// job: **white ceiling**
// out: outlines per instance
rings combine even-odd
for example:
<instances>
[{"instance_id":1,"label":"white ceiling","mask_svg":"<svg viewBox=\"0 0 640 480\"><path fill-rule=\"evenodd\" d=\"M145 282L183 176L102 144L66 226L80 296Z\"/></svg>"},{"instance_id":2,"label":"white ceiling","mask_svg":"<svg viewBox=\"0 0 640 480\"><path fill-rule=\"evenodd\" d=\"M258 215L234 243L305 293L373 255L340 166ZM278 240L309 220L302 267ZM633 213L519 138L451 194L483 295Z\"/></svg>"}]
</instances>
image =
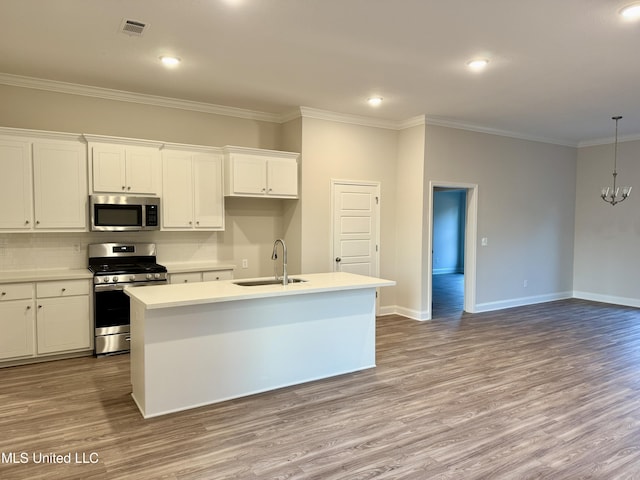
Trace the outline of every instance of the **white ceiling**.
<instances>
[{"instance_id":1,"label":"white ceiling","mask_svg":"<svg viewBox=\"0 0 640 480\"><path fill-rule=\"evenodd\" d=\"M83 0L0 0L0 73L18 75L283 114L298 106L401 122L423 114L437 122L472 126L571 145L612 137L614 126L611 115L621 114L620 135L635 138L640 132L640 96L637 91L640 78L640 22L632 23L622 20L617 11L631 1L605 0ZM143 37L132 37L118 32L124 18L150 24ZM491 59L488 69L480 74L469 72L464 63L477 55ZM170 70L160 65L158 56L172 54L183 59L181 66ZM368 107L365 98L376 94L385 98L380 108Z\"/></svg>"}]
</instances>

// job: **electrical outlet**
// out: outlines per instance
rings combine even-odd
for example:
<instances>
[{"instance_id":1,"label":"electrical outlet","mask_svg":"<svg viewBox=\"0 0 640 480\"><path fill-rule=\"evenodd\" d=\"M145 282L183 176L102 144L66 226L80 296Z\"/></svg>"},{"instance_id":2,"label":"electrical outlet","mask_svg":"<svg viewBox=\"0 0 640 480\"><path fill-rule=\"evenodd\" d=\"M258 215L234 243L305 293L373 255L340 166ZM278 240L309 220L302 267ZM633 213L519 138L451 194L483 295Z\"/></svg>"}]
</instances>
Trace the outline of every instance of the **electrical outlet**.
<instances>
[{"instance_id":1,"label":"electrical outlet","mask_svg":"<svg viewBox=\"0 0 640 480\"><path fill-rule=\"evenodd\" d=\"M523 286L524 288L528 287L528 280L525 279L523 282Z\"/></svg>"},{"instance_id":2,"label":"electrical outlet","mask_svg":"<svg viewBox=\"0 0 640 480\"><path fill-rule=\"evenodd\" d=\"M81 252L81 245L79 244L73 244L73 251L77 253Z\"/></svg>"},{"instance_id":3,"label":"electrical outlet","mask_svg":"<svg viewBox=\"0 0 640 480\"><path fill-rule=\"evenodd\" d=\"M486 237L482 237L481 240L481 246L487 246L488 244L488 238Z\"/></svg>"},{"instance_id":4,"label":"electrical outlet","mask_svg":"<svg viewBox=\"0 0 640 480\"><path fill-rule=\"evenodd\" d=\"M248 267L248 259L242 259L242 267L243 269L247 269Z\"/></svg>"}]
</instances>

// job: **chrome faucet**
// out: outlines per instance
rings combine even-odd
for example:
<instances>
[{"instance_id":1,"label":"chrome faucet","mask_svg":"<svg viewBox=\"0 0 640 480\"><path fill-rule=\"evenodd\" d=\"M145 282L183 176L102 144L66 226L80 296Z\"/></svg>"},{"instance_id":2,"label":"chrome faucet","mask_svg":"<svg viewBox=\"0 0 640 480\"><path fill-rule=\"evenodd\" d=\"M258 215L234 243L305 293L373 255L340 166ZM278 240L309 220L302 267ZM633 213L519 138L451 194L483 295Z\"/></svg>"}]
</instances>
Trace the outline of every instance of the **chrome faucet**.
<instances>
[{"instance_id":1,"label":"chrome faucet","mask_svg":"<svg viewBox=\"0 0 640 480\"><path fill-rule=\"evenodd\" d=\"M275 261L278 258L277 253L277 247L279 242L282 246L283 254L283 270L282 283L284 286L288 285L287 262L287 250L286 245L283 239L277 239L274 243L271 259ZM275 279L279 280L276 269L276 266L274 262L274 271Z\"/></svg>"}]
</instances>

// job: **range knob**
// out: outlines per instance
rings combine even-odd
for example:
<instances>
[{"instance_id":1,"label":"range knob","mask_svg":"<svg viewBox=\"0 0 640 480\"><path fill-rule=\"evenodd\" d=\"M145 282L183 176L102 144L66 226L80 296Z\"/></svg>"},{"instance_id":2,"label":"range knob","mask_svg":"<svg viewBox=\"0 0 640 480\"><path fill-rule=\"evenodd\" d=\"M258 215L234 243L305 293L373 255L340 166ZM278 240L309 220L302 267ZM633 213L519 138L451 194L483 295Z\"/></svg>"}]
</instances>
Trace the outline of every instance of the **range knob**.
<instances>
[{"instance_id":1,"label":"range knob","mask_svg":"<svg viewBox=\"0 0 640 480\"><path fill-rule=\"evenodd\" d=\"M146 277L147 279L151 279L153 278L152 275L153 274L147 274Z\"/></svg>"},{"instance_id":2,"label":"range knob","mask_svg":"<svg viewBox=\"0 0 640 480\"><path fill-rule=\"evenodd\" d=\"M113 282L117 282L118 280L118 276L114 276L112 279Z\"/></svg>"},{"instance_id":3,"label":"range knob","mask_svg":"<svg viewBox=\"0 0 640 480\"><path fill-rule=\"evenodd\" d=\"M154 276L155 279L159 279L160 278L160 274L159 273L155 273Z\"/></svg>"},{"instance_id":4,"label":"range knob","mask_svg":"<svg viewBox=\"0 0 640 480\"><path fill-rule=\"evenodd\" d=\"M135 275L130 275L129 279L131 282L135 281L135 277L136 279Z\"/></svg>"}]
</instances>

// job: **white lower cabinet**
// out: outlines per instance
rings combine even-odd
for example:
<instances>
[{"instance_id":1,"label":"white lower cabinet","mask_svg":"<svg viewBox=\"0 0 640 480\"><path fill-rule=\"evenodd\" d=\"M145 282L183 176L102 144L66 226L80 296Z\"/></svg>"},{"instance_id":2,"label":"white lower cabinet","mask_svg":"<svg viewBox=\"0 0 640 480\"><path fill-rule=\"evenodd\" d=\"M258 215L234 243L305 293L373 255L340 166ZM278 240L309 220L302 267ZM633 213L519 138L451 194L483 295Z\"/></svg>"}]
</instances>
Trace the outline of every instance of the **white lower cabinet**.
<instances>
[{"instance_id":1,"label":"white lower cabinet","mask_svg":"<svg viewBox=\"0 0 640 480\"><path fill-rule=\"evenodd\" d=\"M90 341L88 323L89 301L88 295L79 296L37 299L37 354L47 354L73 350L86 349L90 348Z\"/></svg>"},{"instance_id":2,"label":"white lower cabinet","mask_svg":"<svg viewBox=\"0 0 640 480\"><path fill-rule=\"evenodd\" d=\"M211 281L228 280L233 279L233 270L216 270L214 271L191 272L183 273L173 273L169 275L171 284L188 283L193 283Z\"/></svg>"},{"instance_id":3,"label":"white lower cabinet","mask_svg":"<svg viewBox=\"0 0 640 480\"><path fill-rule=\"evenodd\" d=\"M0 360L23 357L31 357L35 355L34 346L34 330L35 316L33 306L33 298L7 301L0 299ZM2 286L0 286L0 294L2 290Z\"/></svg>"},{"instance_id":4,"label":"white lower cabinet","mask_svg":"<svg viewBox=\"0 0 640 480\"><path fill-rule=\"evenodd\" d=\"M67 281L38 282L36 289L36 297L37 309L36 314L37 354L49 354L75 350L88 349L91 345L91 320L89 300L90 282L85 280L71 280Z\"/></svg>"},{"instance_id":5,"label":"white lower cabinet","mask_svg":"<svg viewBox=\"0 0 640 480\"><path fill-rule=\"evenodd\" d=\"M91 349L92 327L89 292L91 287L89 279L30 283L0 284L0 360L17 360L23 358Z\"/></svg>"}]
</instances>

